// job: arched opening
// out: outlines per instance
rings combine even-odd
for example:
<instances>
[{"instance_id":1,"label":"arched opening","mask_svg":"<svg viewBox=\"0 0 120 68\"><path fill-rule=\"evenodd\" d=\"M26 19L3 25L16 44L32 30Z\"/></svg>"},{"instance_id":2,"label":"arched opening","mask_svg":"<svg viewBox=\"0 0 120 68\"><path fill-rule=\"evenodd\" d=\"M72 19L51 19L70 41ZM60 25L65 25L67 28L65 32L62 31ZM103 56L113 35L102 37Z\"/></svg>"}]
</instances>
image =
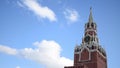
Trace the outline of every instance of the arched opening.
<instances>
[{"instance_id":1,"label":"arched opening","mask_svg":"<svg viewBox=\"0 0 120 68\"><path fill-rule=\"evenodd\" d=\"M85 61L89 60L89 56L90 58L89 54L90 54L88 50L85 48L81 53L80 61L81 59L81 61Z\"/></svg>"}]
</instances>

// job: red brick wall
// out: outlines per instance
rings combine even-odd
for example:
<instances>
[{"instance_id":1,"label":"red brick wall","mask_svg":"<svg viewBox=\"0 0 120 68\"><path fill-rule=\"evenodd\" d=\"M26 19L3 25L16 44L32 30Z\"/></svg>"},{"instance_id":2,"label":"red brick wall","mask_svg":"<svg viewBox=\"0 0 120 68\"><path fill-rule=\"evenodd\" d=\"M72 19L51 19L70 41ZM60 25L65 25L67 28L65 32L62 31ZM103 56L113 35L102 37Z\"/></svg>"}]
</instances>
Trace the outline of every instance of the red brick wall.
<instances>
[{"instance_id":1,"label":"red brick wall","mask_svg":"<svg viewBox=\"0 0 120 68\"><path fill-rule=\"evenodd\" d=\"M74 54L74 66L64 67L67 68L107 68L107 62L106 58L105 58L98 52L97 51L89 53L92 55L90 55L91 59L92 60L84 61L79 61L80 56L78 55L80 54ZM80 57L83 59L81 60L88 59L88 56L89 52L88 52L84 50L83 51L82 53L84 53L80 55L83 55L84 58ZM85 58L85 56L86 56L86 57Z\"/></svg>"},{"instance_id":2,"label":"red brick wall","mask_svg":"<svg viewBox=\"0 0 120 68\"><path fill-rule=\"evenodd\" d=\"M98 54L97 59L97 68L107 68L107 62L106 58L103 57L103 56L98 53L97 56Z\"/></svg>"},{"instance_id":3,"label":"red brick wall","mask_svg":"<svg viewBox=\"0 0 120 68\"><path fill-rule=\"evenodd\" d=\"M75 64L79 62L79 54L74 54L74 65L77 65Z\"/></svg>"}]
</instances>

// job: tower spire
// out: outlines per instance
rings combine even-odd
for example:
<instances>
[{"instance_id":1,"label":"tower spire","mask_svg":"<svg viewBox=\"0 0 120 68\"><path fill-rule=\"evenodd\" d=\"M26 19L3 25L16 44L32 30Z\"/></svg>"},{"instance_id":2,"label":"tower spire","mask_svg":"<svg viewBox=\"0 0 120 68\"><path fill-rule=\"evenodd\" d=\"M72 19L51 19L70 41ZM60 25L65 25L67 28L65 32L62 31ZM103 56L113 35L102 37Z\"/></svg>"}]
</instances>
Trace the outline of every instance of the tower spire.
<instances>
[{"instance_id":1,"label":"tower spire","mask_svg":"<svg viewBox=\"0 0 120 68\"><path fill-rule=\"evenodd\" d=\"M92 23L93 22L92 11L92 7L90 7L90 12L89 19L89 23Z\"/></svg>"}]
</instances>

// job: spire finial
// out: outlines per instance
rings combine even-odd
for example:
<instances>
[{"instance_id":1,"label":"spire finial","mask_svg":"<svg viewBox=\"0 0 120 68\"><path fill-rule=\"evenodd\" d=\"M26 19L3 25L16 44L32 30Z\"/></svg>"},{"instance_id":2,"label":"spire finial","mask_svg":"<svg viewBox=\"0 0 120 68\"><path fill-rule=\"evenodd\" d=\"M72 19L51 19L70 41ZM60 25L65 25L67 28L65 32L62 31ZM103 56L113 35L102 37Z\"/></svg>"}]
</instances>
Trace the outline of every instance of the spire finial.
<instances>
[{"instance_id":1,"label":"spire finial","mask_svg":"<svg viewBox=\"0 0 120 68\"><path fill-rule=\"evenodd\" d=\"M92 23L93 22L92 11L92 7L90 7L90 12L89 19L89 23Z\"/></svg>"},{"instance_id":2,"label":"spire finial","mask_svg":"<svg viewBox=\"0 0 120 68\"><path fill-rule=\"evenodd\" d=\"M90 7L90 10L92 10L92 7Z\"/></svg>"}]
</instances>

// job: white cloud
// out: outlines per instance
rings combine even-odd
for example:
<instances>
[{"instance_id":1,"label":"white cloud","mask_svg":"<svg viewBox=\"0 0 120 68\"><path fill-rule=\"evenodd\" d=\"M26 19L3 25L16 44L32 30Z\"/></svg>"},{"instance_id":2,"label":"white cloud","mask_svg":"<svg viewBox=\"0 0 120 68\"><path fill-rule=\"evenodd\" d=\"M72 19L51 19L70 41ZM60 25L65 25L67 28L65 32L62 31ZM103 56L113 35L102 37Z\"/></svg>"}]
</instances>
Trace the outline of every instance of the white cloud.
<instances>
[{"instance_id":1,"label":"white cloud","mask_svg":"<svg viewBox=\"0 0 120 68\"><path fill-rule=\"evenodd\" d=\"M37 0L21 0L21 2L18 2L18 5L23 6L21 7L25 6L30 10L35 13L38 17L42 18L46 18L50 20L51 21L56 21L57 20L56 17L55 13L49 8L46 6L41 6L40 2L39 4Z\"/></svg>"},{"instance_id":2,"label":"white cloud","mask_svg":"<svg viewBox=\"0 0 120 68\"><path fill-rule=\"evenodd\" d=\"M20 68L20 66L16 66L16 68Z\"/></svg>"},{"instance_id":3,"label":"white cloud","mask_svg":"<svg viewBox=\"0 0 120 68\"><path fill-rule=\"evenodd\" d=\"M17 3L20 7L24 8L25 7L21 2L17 1Z\"/></svg>"},{"instance_id":4,"label":"white cloud","mask_svg":"<svg viewBox=\"0 0 120 68\"><path fill-rule=\"evenodd\" d=\"M11 48L7 46L0 45L0 52L1 52L11 55L16 55L17 53L16 49Z\"/></svg>"},{"instance_id":5,"label":"white cloud","mask_svg":"<svg viewBox=\"0 0 120 68\"><path fill-rule=\"evenodd\" d=\"M74 23L74 22L78 21L78 19L79 15L77 11L73 9L67 9L63 12L64 14L66 19L68 20L68 24Z\"/></svg>"},{"instance_id":6,"label":"white cloud","mask_svg":"<svg viewBox=\"0 0 120 68\"><path fill-rule=\"evenodd\" d=\"M33 45L37 47L33 49L34 48L25 48L20 50L16 50L18 51L18 54L15 54L27 59L32 60L39 63L44 65L45 66L47 67L45 68L64 68L64 66L68 66L73 65L73 61L67 58L60 55L61 51L61 48L59 44L54 41L50 41L44 40L40 42L35 42ZM4 46L2 47L7 47L5 46Z\"/></svg>"}]
</instances>

